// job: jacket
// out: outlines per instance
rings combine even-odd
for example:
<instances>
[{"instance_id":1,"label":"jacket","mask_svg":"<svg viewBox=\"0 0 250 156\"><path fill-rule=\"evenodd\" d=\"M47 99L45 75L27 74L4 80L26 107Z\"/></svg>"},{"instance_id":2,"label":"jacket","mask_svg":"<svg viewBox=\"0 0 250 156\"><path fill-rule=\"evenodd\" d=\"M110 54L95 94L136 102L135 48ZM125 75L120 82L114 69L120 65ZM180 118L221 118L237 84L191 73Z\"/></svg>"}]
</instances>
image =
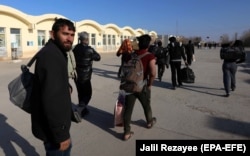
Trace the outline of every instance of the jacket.
<instances>
[{"instance_id":1,"label":"jacket","mask_svg":"<svg viewBox=\"0 0 250 156\"><path fill-rule=\"evenodd\" d=\"M157 59L156 62L156 64L162 64L160 65L164 64L162 65L168 64L169 60L169 57L167 49L162 47L157 47L157 49L155 55Z\"/></svg>"},{"instance_id":2,"label":"jacket","mask_svg":"<svg viewBox=\"0 0 250 156\"><path fill-rule=\"evenodd\" d=\"M181 59L182 57L184 61L186 61L186 57L185 55L184 48L180 46L178 42L174 42L174 46L173 47L172 43L169 43L167 47L168 51L169 51L170 61L181 61Z\"/></svg>"},{"instance_id":3,"label":"jacket","mask_svg":"<svg viewBox=\"0 0 250 156\"><path fill-rule=\"evenodd\" d=\"M69 89L69 81L67 69L67 56L66 52L62 52L58 47L53 41L54 40L49 40L44 47L40 50L36 60L34 75L35 74L34 84L31 99L31 112L32 132L34 136L41 140L45 142L51 142L57 144L70 138L71 116L71 99Z\"/></svg>"},{"instance_id":4,"label":"jacket","mask_svg":"<svg viewBox=\"0 0 250 156\"><path fill-rule=\"evenodd\" d=\"M76 69L79 81L83 81L90 80L92 75L92 71L93 61L100 61L101 57L93 48L87 45L82 44L77 44L73 50L76 62Z\"/></svg>"}]
</instances>

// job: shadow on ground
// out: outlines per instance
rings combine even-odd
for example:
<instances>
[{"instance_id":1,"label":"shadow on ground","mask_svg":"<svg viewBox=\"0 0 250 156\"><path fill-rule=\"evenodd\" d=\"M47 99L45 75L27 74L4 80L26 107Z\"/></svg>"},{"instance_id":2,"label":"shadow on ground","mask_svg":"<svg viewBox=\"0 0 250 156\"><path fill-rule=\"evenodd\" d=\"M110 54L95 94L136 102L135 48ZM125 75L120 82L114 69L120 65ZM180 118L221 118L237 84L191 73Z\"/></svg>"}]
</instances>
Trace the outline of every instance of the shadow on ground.
<instances>
[{"instance_id":1,"label":"shadow on ground","mask_svg":"<svg viewBox=\"0 0 250 156\"><path fill-rule=\"evenodd\" d=\"M238 121L230 119L223 118L217 117L209 117L209 122L208 120L207 126L214 129L224 132L233 134L234 135L239 135L244 137L248 137L250 140L250 123L246 122Z\"/></svg>"},{"instance_id":2,"label":"shadow on ground","mask_svg":"<svg viewBox=\"0 0 250 156\"><path fill-rule=\"evenodd\" d=\"M5 121L7 121L7 117L5 115L1 114L0 115L0 128L1 126L0 135L0 146L2 149L5 156L19 156L18 152L16 150L14 145L12 144L16 144L22 151L25 155L30 156L39 156L34 147L24 138L19 134L18 134L16 129L15 129L10 125Z\"/></svg>"}]
</instances>

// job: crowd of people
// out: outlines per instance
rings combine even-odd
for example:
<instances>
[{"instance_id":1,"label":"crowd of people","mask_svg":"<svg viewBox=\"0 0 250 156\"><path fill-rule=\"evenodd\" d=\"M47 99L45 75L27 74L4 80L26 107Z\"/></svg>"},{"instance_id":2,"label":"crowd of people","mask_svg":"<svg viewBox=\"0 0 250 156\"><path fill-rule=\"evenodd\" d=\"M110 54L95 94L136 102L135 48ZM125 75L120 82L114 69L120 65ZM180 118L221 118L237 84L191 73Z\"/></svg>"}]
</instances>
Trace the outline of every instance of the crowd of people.
<instances>
[{"instance_id":1,"label":"crowd of people","mask_svg":"<svg viewBox=\"0 0 250 156\"><path fill-rule=\"evenodd\" d=\"M34 74L35 74L34 86L32 94L32 106L31 110L32 132L35 137L43 141L46 152L48 156L58 155L69 156L71 150L72 144L70 136L70 130L72 119L72 106L71 97L72 87L69 82L69 78L73 78L77 89L78 101L77 110L80 116L83 117L90 113L88 107L90 101L92 96L92 87L91 80L93 69L93 61L101 61L101 56L97 51L89 45L89 34L86 32L81 32L78 36L79 43L74 48L72 46L75 36L75 28L74 23L67 19L61 18L55 20L51 32L51 38L38 53ZM170 68L171 72L172 89L183 86L180 76L180 72L182 60L186 66L191 66L194 59L195 50L191 40L185 45L177 41L175 37L169 37L169 44L165 47L162 46L162 42L158 39L155 45L149 45L152 41L151 36L146 34L138 37L133 41L125 39L118 50L116 56L121 58L121 68L125 62L131 59L131 54L142 55L146 55L140 59L143 66L143 79L145 83L141 92L126 94L125 99L125 105L123 115L123 128L124 132L122 138L125 141L131 138L134 133L131 129L130 125L134 106L137 99L139 100L143 108L146 122L145 127L150 129L156 124L157 120L153 115L151 104L151 88L156 77L161 81L164 74L165 68ZM224 59L223 66L223 81L227 98L230 94L230 88L233 92L236 87L236 80L235 76L237 68L236 64L244 61L244 59L236 59L230 60ZM244 50L243 43L237 39L233 46L238 48L243 51ZM121 69L119 68L117 76L120 78ZM226 44L225 46L221 48L226 48Z\"/></svg>"}]
</instances>

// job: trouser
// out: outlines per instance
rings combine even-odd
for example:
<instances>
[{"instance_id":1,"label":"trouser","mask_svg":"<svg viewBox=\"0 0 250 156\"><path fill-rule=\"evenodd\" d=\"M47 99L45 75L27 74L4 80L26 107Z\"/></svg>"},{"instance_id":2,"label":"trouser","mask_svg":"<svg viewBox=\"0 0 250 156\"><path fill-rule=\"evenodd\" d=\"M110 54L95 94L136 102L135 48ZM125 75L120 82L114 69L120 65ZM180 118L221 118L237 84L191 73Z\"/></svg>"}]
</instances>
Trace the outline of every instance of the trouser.
<instances>
[{"instance_id":1,"label":"trouser","mask_svg":"<svg viewBox=\"0 0 250 156\"><path fill-rule=\"evenodd\" d=\"M175 87L177 86L177 82L175 81L178 81L178 84L181 85L182 85L181 78L181 61L170 61L171 74L172 86Z\"/></svg>"},{"instance_id":2,"label":"trouser","mask_svg":"<svg viewBox=\"0 0 250 156\"><path fill-rule=\"evenodd\" d=\"M67 150L63 151L61 151L59 150L60 146L59 144L54 144L47 142L48 143L44 143L44 145L46 152L46 156L70 156L72 145L71 143L70 146Z\"/></svg>"},{"instance_id":3,"label":"trouser","mask_svg":"<svg viewBox=\"0 0 250 156\"><path fill-rule=\"evenodd\" d=\"M161 79L164 73L165 69L165 64L158 64L158 78Z\"/></svg>"},{"instance_id":4,"label":"trouser","mask_svg":"<svg viewBox=\"0 0 250 156\"><path fill-rule=\"evenodd\" d=\"M187 56L187 61L188 65L191 65L193 60L193 56L191 55L192 56L188 55Z\"/></svg>"},{"instance_id":5,"label":"trouser","mask_svg":"<svg viewBox=\"0 0 250 156\"><path fill-rule=\"evenodd\" d=\"M82 107L86 107L89 103L90 99L91 101L92 93L92 87L91 80L82 81L76 80L78 81L74 81L76 82L76 86L78 93L78 98L79 106Z\"/></svg>"},{"instance_id":6,"label":"trouser","mask_svg":"<svg viewBox=\"0 0 250 156\"><path fill-rule=\"evenodd\" d=\"M134 106L136 100L137 98L140 102L143 108L145 117L146 118L146 122L149 123L151 120L152 122L152 111L150 102L151 100L151 91L145 86L142 92L138 93L130 94L131 95L126 95L125 100L125 106L123 118L124 118L124 134L128 134L129 133L131 129L130 125L131 121L131 118Z\"/></svg>"},{"instance_id":7,"label":"trouser","mask_svg":"<svg viewBox=\"0 0 250 156\"><path fill-rule=\"evenodd\" d=\"M235 77L237 69L237 66L235 62L224 62L222 66L223 74L223 82L225 91L228 95L230 93L230 89L232 89L236 87L236 81Z\"/></svg>"}]
</instances>

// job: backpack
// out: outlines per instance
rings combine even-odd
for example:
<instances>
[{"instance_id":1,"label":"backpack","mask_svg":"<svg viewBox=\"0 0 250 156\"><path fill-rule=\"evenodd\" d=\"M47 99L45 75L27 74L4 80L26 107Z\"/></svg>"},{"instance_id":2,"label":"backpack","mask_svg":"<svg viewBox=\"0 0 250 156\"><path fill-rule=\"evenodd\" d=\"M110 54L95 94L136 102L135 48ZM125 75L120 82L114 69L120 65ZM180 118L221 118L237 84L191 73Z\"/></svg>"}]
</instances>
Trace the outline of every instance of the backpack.
<instances>
[{"instance_id":1,"label":"backpack","mask_svg":"<svg viewBox=\"0 0 250 156\"><path fill-rule=\"evenodd\" d=\"M144 53L146 54L138 55L134 53L131 54L131 59L123 64L121 68L121 77L120 90L124 90L125 92L132 93L136 93L141 92L145 84L144 78L143 65L140 59L150 53L148 52Z\"/></svg>"}]
</instances>

